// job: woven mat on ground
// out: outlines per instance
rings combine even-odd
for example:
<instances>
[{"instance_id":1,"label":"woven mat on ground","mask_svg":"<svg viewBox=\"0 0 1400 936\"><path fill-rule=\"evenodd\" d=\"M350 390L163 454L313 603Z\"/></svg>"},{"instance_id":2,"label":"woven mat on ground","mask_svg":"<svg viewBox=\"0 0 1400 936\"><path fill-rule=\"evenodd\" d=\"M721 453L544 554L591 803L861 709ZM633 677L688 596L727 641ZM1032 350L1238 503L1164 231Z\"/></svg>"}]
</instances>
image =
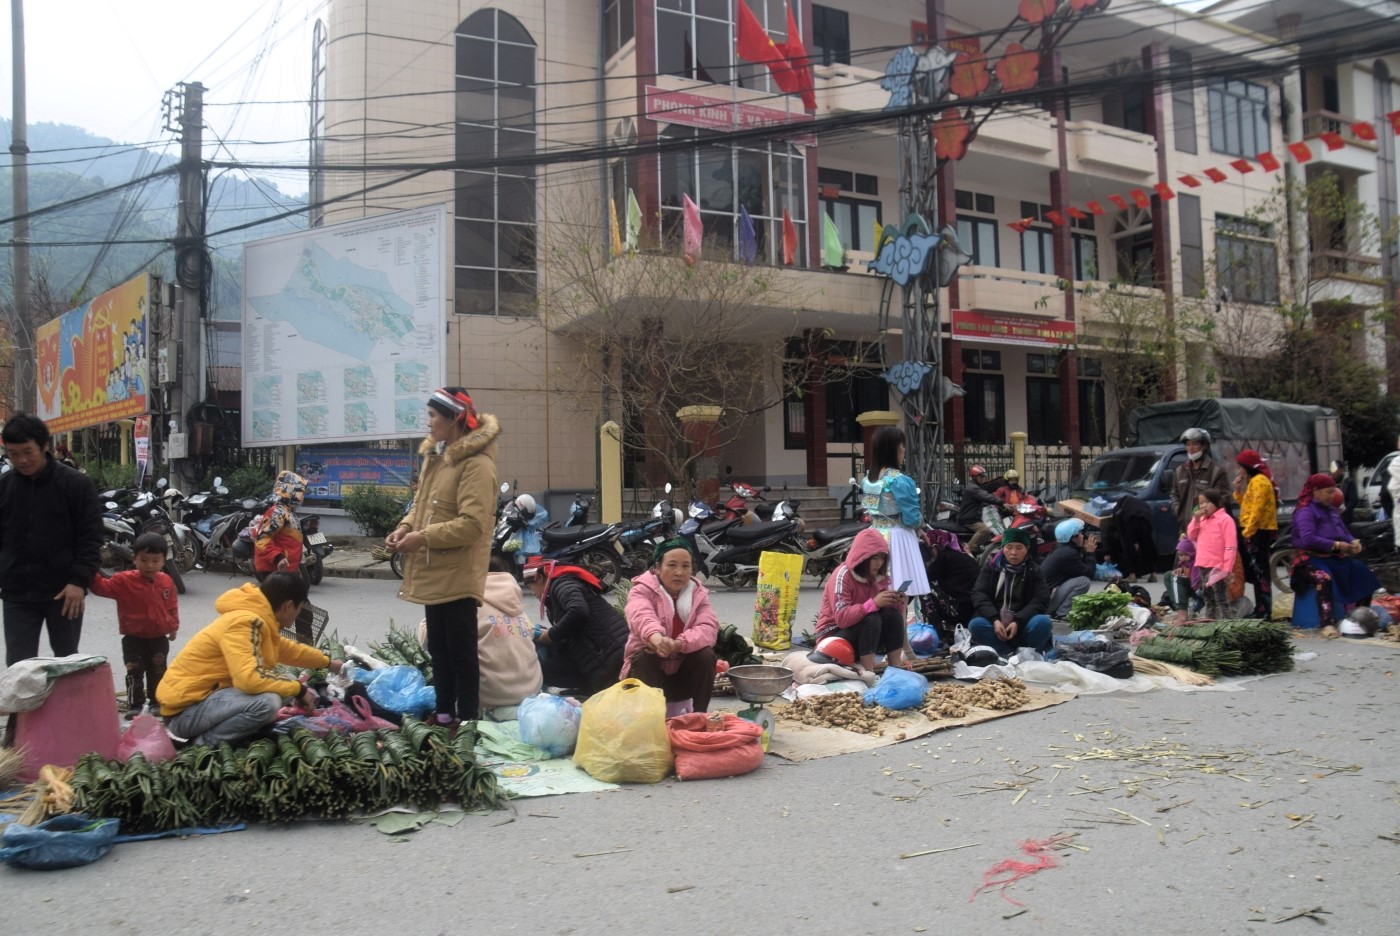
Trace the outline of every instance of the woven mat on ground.
<instances>
[{"instance_id":1,"label":"woven mat on ground","mask_svg":"<svg viewBox=\"0 0 1400 936\"><path fill-rule=\"evenodd\" d=\"M875 749L922 737L939 730L961 728L1000 718L1038 710L1070 701L1075 697L1028 686L1030 701L1019 710L1006 711L972 708L968 715L959 718L931 720L915 709L895 718L884 721L884 736L874 736L837 728L804 725L780 718L772 735L769 752L792 762L797 762ZM771 706L776 715L788 704L780 700Z\"/></svg>"}]
</instances>

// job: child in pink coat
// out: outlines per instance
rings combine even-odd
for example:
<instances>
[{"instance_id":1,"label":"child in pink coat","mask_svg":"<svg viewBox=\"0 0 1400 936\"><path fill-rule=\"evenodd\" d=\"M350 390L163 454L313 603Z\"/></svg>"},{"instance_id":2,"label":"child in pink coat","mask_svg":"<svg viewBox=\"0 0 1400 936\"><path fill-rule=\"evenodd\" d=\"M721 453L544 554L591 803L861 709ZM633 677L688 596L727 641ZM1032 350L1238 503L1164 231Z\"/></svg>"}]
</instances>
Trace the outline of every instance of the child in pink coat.
<instances>
[{"instance_id":1,"label":"child in pink coat","mask_svg":"<svg viewBox=\"0 0 1400 936\"><path fill-rule=\"evenodd\" d=\"M1196 545L1195 568L1199 570L1202 594L1205 602L1205 618L1213 620L1221 619L1227 615L1227 581L1234 568L1238 544L1238 531L1234 520L1223 506L1223 497L1213 489L1198 494L1198 502L1187 530L1187 535Z\"/></svg>"}]
</instances>

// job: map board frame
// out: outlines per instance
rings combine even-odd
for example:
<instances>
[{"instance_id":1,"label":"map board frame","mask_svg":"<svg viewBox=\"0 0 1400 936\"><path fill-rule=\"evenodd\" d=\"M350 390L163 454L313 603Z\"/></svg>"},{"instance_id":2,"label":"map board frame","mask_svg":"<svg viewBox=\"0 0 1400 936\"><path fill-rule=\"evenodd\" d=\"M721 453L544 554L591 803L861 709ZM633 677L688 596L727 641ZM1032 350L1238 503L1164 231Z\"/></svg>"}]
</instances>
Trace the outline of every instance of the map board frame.
<instances>
[{"instance_id":1,"label":"map board frame","mask_svg":"<svg viewBox=\"0 0 1400 936\"><path fill-rule=\"evenodd\" d=\"M445 383L448 249L446 204L438 204L245 243L243 258L243 346L241 426L244 447L348 443L385 439L421 439L426 432L425 405L431 392ZM317 330L323 324L344 326L344 330Z\"/></svg>"}]
</instances>

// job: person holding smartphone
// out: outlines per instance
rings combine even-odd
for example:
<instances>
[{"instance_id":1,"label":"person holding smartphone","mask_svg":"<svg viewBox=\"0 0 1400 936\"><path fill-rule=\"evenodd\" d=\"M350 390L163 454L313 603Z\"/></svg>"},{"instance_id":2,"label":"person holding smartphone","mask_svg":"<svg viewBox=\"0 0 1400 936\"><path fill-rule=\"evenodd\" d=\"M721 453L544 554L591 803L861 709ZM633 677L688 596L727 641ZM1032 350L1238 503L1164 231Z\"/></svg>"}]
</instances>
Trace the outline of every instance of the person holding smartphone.
<instances>
[{"instance_id":1,"label":"person holding smartphone","mask_svg":"<svg viewBox=\"0 0 1400 936\"><path fill-rule=\"evenodd\" d=\"M909 668L909 658L905 651L907 636L905 621L906 596L901 590L892 588L888 571L890 563L890 546L875 528L866 528L855 537L844 561L827 581L815 630L817 642L833 635L845 639L855 650L856 661L862 670L874 669L877 654L885 654L888 665ZM910 588L910 581L903 581L902 588Z\"/></svg>"},{"instance_id":2,"label":"person holding smartphone","mask_svg":"<svg viewBox=\"0 0 1400 936\"><path fill-rule=\"evenodd\" d=\"M1088 592L1096 571L1095 551L1098 546L1098 530L1086 532L1085 522L1077 518L1071 518L1056 524L1054 531L1058 546L1045 560L1041 567L1041 572L1051 593L1048 605L1051 618L1064 619L1069 612L1073 599Z\"/></svg>"}]
</instances>

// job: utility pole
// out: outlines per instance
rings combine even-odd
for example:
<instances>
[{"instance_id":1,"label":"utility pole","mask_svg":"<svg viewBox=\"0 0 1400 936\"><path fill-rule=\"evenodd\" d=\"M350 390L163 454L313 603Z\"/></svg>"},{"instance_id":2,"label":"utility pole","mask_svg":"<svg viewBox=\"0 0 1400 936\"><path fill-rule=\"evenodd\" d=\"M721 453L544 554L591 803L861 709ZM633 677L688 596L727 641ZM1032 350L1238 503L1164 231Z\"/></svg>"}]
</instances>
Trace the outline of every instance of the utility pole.
<instances>
[{"instance_id":1,"label":"utility pole","mask_svg":"<svg viewBox=\"0 0 1400 936\"><path fill-rule=\"evenodd\" d=\"M34 327L30 312L29 226L27 218L29 211L27 129L23 0L11 0L12 15L13 99L12 141L9 148L12 159L14 234L13 242L13 298L15 317L13 324L13 347L14 403L16 410L33 413L36 400L36 365L34 345Z\"/></svg>"},{"instance_id":2,"label":"utility pole","mask_svg":"<svg viewBox=\"0 0 1400 936\"><path fill-rule=\"evenodd\" d=\"M190 413L206 396L202 348L203 328L207 313L209 266L205 236L204 169L202 157L202 111L204 87L200 82L179 84L165 95L164 106L167 130L180 133L181 149L175 267L175 277L180 287L171 334L161 335L163 342L175 342L175 348L166 346L167 359L175 362L173 402L169 408L169 422L159 430L166 436L166 462L190 484L198 482L196 465L190 459L192 448Z\"/></svg>"}]
</instances>

